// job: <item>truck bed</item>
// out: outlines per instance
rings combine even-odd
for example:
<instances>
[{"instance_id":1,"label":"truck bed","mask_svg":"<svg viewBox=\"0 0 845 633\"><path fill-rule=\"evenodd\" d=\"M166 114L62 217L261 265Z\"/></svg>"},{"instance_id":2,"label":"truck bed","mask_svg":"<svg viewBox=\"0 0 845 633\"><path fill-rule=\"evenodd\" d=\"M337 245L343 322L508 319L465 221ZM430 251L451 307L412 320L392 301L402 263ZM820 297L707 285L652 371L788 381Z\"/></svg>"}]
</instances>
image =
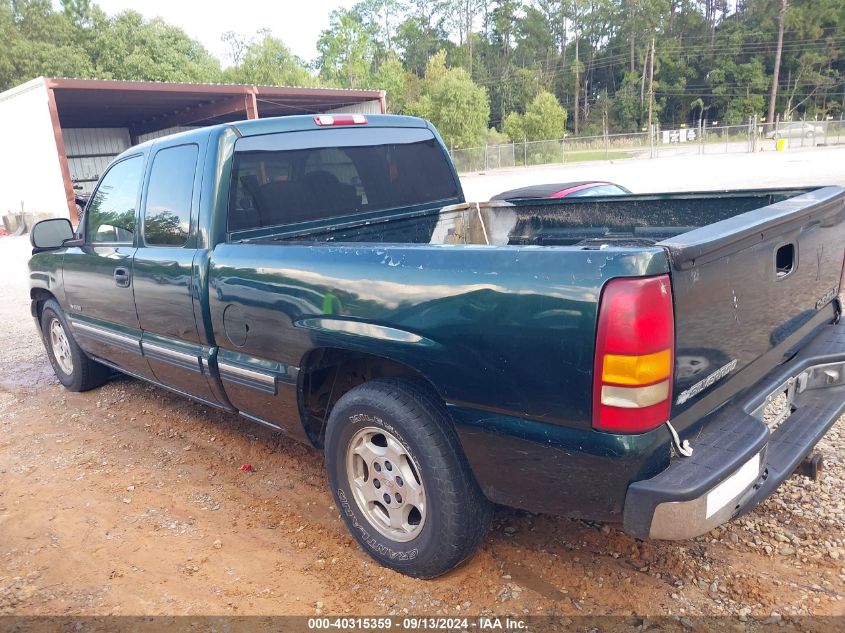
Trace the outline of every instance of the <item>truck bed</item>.
<instances>
[{"instance_id":1,"label":"truck bed","mask_svg":"<svg viewBox=\"0 0 845 633\"><path fill-rule=\"evenodd\" d=\"M294 241L539 246L573 246L586 249L597 249L612 246L651 246L661 241L758 209L811 192L814 188L790 188L786 189L629 195L585 198L520 200L514 202L492 201L452 205L439 209L410 213L384 213L377 216L335 220L325 223L286 226L282 231L270 229L245 241Z\"/></svg>"},{"instance_id":2,"label":"truck bed","mask_svg":"<svg viewBox=\"0 0 845 633\"><path fill-rule=\"evenodd\" d=\"M401 213L296 227L246 240L255 244L384 244L384 263L403 265L406 249L415 245L501 248L495 270L478 270L494 274L517 270L519 254L538 247L559 253L556 260L570 272L573 287L601 288L613 269L606 264L641 250L664 249L672 279L677 339L673 415L681 428L732 397L754 376L762 375L794 353L819 324L835 317L831 299L838 293L845 239L845 189L838 187L635 195L607 197L465 203L424 212ZM701 398L689 391L711 374L730 366L729 377ZM581 261L573 254L578 251L598 251L598 255L584 254ZM596 278L583 276L586 269L598 271ZM597 269L585 264L599 261ZM592 329L582 335L594 337ZM644 274L632 269L630 275Z\"/></svg>"}]
</instances>

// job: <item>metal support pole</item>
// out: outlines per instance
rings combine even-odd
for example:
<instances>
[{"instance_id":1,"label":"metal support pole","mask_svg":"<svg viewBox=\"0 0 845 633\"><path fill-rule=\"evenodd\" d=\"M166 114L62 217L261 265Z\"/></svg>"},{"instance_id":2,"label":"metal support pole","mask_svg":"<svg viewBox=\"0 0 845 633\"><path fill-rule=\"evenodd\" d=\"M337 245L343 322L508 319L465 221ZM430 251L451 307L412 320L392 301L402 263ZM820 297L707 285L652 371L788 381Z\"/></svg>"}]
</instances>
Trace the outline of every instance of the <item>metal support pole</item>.
<instances>
[{"instance_id":1,"label":"metal support pole","mask_svg":"<svg viewBox=\"0 0 845 633\"><path fill-rule=\"evenodd\" d=\"M703 118L700 119L699 134L699 146L700 148L699 152L702 156L704 153L704 131L706 123Z\"/></svg>"},{"instance_id":2,"label":"metal support pole","mask_svg":"<svg viewBox=\"0 0 845 633\"><path fill-rule=\"evenodd\" d=\"M648 128L650 148L650 158L654 158L655 156L654 137L654 133L653 124L649 124Z\"/></svg>"},{"instance_id":3,"label":"metal support pole","mask_svg":"<svg viewBox=\"0 0 845 633\"><path fill-rule=\"evenodd\" d=\"M801 145L802 149L804 147L804 143L805 135L803 129L804 131L804 124L806 120L806 114L802 114L802 119L801 136L800 134L801 141Z\"/></svg>"},{"instance_id":4,"label":"metal support pole","mask_svg":"<svg viewBox=\"0 0 845 633\"><path fill-rule=\"evenodd\" d=\"M752 139L753 143L752 148L752 152L756 152L757 149L758 123L757 115L755 114L752 118L753 123L752 124Z\"/></svg>"}]
</instances>

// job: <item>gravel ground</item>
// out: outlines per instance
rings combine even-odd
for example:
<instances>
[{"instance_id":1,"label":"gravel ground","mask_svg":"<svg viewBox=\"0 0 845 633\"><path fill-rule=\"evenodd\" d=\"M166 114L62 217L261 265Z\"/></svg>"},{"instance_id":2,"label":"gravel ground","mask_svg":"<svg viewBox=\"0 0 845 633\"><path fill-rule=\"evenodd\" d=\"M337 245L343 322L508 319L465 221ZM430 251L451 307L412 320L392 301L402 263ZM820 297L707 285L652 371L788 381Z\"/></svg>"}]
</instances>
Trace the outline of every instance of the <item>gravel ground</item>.
<instances>
[{"instance_id":1,"label":"gravel ground","mask_svg":"<svg viewBox=\"0 0 845 633\"><path fill-rule=\"evenodd\" d=\"M121 378L85 395L68 393L54 380L28 311L25 238L0 238L0 462L0 614L242 614L472 614L629 615L686 617L728 614L738 622L754 617L774 623L805 615L845 615L845 464L845 422L841 418L819 446L828 463L819 482L795 476L750 515L687 542L642 542L627 536L614 526L500 509L479 552L467 564L435 581L415 581L376 566L358 549L340 521L324 484L321 454L248 423L132 379ZM253 465L252 473L239 470L244 462Z\"/></svg>"}]
</instances>

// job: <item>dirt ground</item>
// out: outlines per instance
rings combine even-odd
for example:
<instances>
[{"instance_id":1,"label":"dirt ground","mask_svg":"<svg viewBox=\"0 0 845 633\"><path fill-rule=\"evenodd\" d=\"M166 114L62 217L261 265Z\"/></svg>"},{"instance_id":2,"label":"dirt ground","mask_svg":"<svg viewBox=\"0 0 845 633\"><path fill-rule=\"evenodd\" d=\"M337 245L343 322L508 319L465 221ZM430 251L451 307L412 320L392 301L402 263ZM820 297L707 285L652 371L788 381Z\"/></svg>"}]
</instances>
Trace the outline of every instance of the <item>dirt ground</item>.
<instances>
[{"instance_id":1,"label":"dirt ground","mask_svg":"<svg viewBox=\"0 0 845 633\"><path fill-rule=\"evenodd\" d=\"M298 614L425 615L620 614L688 616L710 614L768 618L772 622L800 615L845 614L845 505L843 499L845 421L841 420L822 444L829 465L821 482L794 477L752 515L691 542L639 542L614 527L499 508L492 529L477 554L460 568L434 581L413 580L377 566L356 546L338 517L325 483L321 454L233 415L223 414L131 378L117 378L102 388L83 394L68 393L55 381L29 313L25 264L29 249L25 238L0 238L0 585L0 614L121 614Z\"/></svg>"}]
</instances>

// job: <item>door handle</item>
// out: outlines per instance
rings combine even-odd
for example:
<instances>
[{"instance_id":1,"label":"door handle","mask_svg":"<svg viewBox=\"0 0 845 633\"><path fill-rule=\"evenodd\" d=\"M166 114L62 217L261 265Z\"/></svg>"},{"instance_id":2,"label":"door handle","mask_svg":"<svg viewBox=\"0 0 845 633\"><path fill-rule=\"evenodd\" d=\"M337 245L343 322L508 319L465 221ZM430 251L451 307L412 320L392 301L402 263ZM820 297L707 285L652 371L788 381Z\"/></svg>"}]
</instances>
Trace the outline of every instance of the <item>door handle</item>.
<instances>
[{"instance_id":1,"label":"door handle","mask_svg":"<svg viewBox=\"0 0 845 633\"><path fill-rule=\"evenodd\" d=\"M114 279L117 286L126 288L130 286L130 274L127 268L119 267L114 270Z\"/></svg>"}]
</instances>

